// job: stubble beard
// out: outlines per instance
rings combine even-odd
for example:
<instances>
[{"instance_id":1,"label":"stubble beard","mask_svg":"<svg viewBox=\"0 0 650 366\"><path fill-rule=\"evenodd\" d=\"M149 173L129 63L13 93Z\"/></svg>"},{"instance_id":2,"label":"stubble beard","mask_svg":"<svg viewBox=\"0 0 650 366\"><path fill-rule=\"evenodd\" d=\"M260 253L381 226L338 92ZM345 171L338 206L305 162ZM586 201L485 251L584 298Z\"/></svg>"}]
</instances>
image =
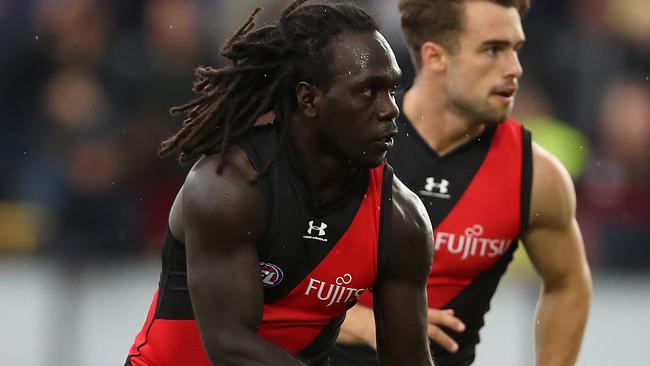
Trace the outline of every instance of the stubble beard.
<instances>
[{"instance_id":1,"label":"stubble beard","mask_svg":"<svg viewBox=\"0 0 650 366\"><path fill-rule=\"evenodd\" d=\"M473 100L459 96L454 97L450 97L450 108L455 111L472 124L499 124L505 121L510 116L513 107L512 103L504 108L499 108L491 105L487 99L481 101Z\"/></svg>"}]
</instances>

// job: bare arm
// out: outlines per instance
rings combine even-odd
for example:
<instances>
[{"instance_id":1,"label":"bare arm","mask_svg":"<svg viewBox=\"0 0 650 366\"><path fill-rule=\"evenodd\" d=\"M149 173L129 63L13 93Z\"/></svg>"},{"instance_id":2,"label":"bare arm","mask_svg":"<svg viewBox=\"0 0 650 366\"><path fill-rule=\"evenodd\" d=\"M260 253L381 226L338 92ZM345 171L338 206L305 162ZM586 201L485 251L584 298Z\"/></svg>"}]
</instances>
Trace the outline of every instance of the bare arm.
<instances>
[{"instance_id":1,"label":"bare arm","mask_svg":"<svg viewBox=\"0 0 650 366\"><path fill-rule=\"evenodd\" d=\"M534 143L533 150L533 178L530 225L523 238L526 250L533 265L542 278L543 283L537 308L534 326L536 361L537 366L574 365L579 352L590 306L591 288L591 276L585 256L582 238L575 216L576 202L573 184L567 172L555 158Z\"/></svg>"},{"instance_id":2,"label":"bare arm","mask_svg":"<svg viewBox=\"0 0 650 366\"><path fill-rule=\"evenodd\" d=\"M427 317L426 282L431 268L433 249L432 229L425 209L418 197L408 189L395 177L393 192L392 235L385 249L386 266L380 275L374 290L374 312L376 323L379 365L433 365L427 337Z\"/></svg>"},{"instance_id":3,"label":"bare arm","mask_svg":"<svg viewBox=\"0 0 650 366\"><path fill-rule=\"evenodd\" d=\"M188 283L194 312L204 346L209 359L214 365L305 365L286 352L256 335L263 314L263 291L260 278L260 268L255 243L264 233L266 226L265 196L260 184L249 185L252 168L241 150L234 149L226 155L226 167L221 175L216 174L217 156L212 156L199 161L189 174L182 190L182 210L184 234L187 256Z\"/></svg>"}]
</instances>

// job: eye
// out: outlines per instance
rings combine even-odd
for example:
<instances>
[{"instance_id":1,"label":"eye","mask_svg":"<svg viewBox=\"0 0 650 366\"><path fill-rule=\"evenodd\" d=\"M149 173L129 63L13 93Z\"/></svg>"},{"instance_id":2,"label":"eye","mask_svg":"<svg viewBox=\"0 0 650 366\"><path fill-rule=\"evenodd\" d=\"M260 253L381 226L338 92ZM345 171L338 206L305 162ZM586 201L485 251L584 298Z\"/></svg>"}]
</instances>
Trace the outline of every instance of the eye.
<instances>
[{"instance_id":1,"label":"eye","mask_svg":"<svg viewBox=\"0 0 650 366\"><path fill-rule=\"evenodd\" d=\"M361 91L361 95L364 97L368 98L372 98L374 97L376 93L375 89L371 88L365 88Z\"/></svg>"},{"instance_id":2,"label":"eye","mask_svg":"<svg viewBox=\"0 0 650 366\"><path fill-rule=\"evenodd\" d=\"M488 56L495 56L499 52L499 48L495 46L494 46L486 49L485 52Z\"/></svg>"}]
</instances>

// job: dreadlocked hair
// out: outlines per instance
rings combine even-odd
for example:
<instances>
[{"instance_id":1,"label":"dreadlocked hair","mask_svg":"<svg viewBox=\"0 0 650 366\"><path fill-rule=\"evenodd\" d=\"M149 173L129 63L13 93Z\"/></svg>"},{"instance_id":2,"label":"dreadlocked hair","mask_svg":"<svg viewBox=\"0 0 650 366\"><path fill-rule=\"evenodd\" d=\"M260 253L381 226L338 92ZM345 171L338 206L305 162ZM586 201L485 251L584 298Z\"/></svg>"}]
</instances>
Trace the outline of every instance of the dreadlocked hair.
<instances>
[{"instance_id":1,"label":"dreadlocked hair","mask_svg":"<svg viewBox=\"0 0 650 366\"><path fill-rule=\"evenodd\" d=\"M179 162L184 165L203 155L225 152L228 147L242 137L253 127L260 116L272 111L275 115L275 123L281 127L281 135L278 150L267 166L275 159L286 139L288 129L283 126L288 114L296 107L295 86L298 81L306 81L322 88L328 88L326 55L324 49L333 36L346 32L371 32L378 29L377 24L365 11L353 5L345 3L299 6L309 0L296 0L283 11L278 24L256 29L256 16L262 8L256 8L242 27L227 41L220 54L231 61L231 65L220 68L201 66L195 70L196 78L192 88L197 97L183 105L172 107L169 111L174 115L185 113L185 118L180 129L173 135L161 142L158 155L162 157L177 152ZM221 162L217 171L224 169Z\"/></svg>"}]
</instances>

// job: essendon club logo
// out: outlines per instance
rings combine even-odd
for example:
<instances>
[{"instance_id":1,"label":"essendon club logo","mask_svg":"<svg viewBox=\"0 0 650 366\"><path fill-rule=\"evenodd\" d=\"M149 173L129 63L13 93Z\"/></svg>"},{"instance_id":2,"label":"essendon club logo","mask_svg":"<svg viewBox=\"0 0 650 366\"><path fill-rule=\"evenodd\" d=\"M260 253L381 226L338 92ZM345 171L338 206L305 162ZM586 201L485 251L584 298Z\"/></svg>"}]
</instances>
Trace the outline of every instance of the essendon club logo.
<instances>
[{"instance_id":1,"label":"essendon club logo","mask_svg":"<svg viewBox=\"0 0 650 366\"><path fill-rule=\"evenodd\" d=\"M263 287L271 287L275 286L281 282L283 278L283 273L281 269L277 266L273 264L264 262L260 262L261 272L261 278Z\"/></svg>"}]
</instances>

